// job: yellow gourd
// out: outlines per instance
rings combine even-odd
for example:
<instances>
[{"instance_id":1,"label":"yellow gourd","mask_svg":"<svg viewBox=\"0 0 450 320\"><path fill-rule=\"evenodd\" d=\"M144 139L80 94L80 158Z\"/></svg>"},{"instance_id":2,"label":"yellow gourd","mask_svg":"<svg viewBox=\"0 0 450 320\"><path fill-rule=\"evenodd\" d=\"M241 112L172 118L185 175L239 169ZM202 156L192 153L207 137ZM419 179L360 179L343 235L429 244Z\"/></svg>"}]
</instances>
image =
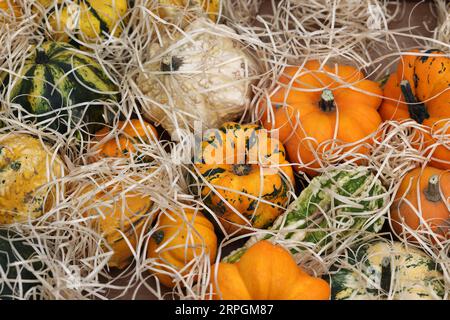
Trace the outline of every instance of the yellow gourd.
<instances>
[{"instance_id":1,"label":"yellow gourd","mask_svg":"<svg viewBox=\"0 0 450 320\"><path fill-rule=\"evenodd\" d=\"M8 224L16 222L21 222L39 217L53 206L54 198L54 191L52 187L45 187L46 184L57 179L63 175L63 164L59 157L49 152L40 140L28 135L22 134L10 134L8 135L0 135L0 224Z\"/></svg>"},{"instance_id":2,"label":"yellow gourd","mask_svg":"<svg viewBox=\"0 0 450 320\"><path fill-rule=\"evenodd\" d=\"M66 0L38 0L44 7L48 16L47 17L50 27L50 31L58 41L63 41L67 42L71 39L66 32L67 30L76 34L77 38L85 42L93 42L108 35L119 37L123 29L119 23L125 16L128 7L127 0Z\"/></svg>"},{"instance_id":3,"label":"yellow gourd","mask_svg":"<svg viewBox=\"0 0 450 320\"><path fill-rule=\"evenodd\" d=\"M150 197L134 190L124 192L125 187L117 183L103 190L98 190L91 196L91 200L84 205L90 208L83 214L86 216L96 216L94 224L94 228L103 236L114 252L108 263L109 267L114 267L122 269L131 263L133 255L132 251L129 246L123 235L124 233L134 250L139 241L142 229L147 221L148 215L152 206L153 202ZM99 188L94 186L89 186L84 189L83 194Z\"/></svg>"},{"instance_id":4,"label":"yellow gourd","mask_svg":"<svg viewBox=\"0 0 450 320\"><path fill-rule=\"evenodd\" d=\"M217 240L212 223L199 212L192 209L186 209L184 213L168 211L160 214L158 221L158 230L152 236L149 241L148 252L148 257L153 259L154 262L165 264L177 270L185 270L181 273L185 274L190 271L186 266L196 257L204 253L209 255L210 262L213 262L216 256L217 246ZM175 283L173 278L167 274L161 272L156 274L160 282L169 287L174 287ZM164 271L171 272L171 268L163 268Z\"/></svg>"}]
</instances>

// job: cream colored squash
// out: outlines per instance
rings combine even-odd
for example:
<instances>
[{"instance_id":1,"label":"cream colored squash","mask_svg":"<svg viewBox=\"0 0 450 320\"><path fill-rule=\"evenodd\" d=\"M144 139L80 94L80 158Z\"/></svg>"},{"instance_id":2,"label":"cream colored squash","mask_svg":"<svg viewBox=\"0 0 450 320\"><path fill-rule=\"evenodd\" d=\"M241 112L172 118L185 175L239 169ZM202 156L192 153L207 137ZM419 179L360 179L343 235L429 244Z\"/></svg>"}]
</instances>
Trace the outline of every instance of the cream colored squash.
<instances>
[{"instance_id":1,"label":"cream colored squash","mask_svg":"<svg viewBox=\"0 0 450 320\"><path fill-rule=\"evenodd\" d=\"M174 129L179 128L185 129L194 127L195 121L201 121L203 126L210 128L218 127L225 122L234 120L242 114L250 102L251 92L251 77L258 73L256 64L249 54L237 41L227 36L227 34L235 34L233 30L223 25L216 25L204 18L199 18L187 27L184 35L179 32L173 41L165 38L162 48L157 42L152 46L148 55L149 59L137 78L137 83L144 95L142 99L144 112L148 118L160 123L171 135L172 139L179 140L178 134Z\"/></svg>"},{"instance_id":2,"label":"cream colored squash","mask_svg":"<svg viewBox=\"0 0 450 320\"><path fill-rule=\"evenodd\" d=\"M46 150L39 139L23 134L12 134L10 135L0 135L0 224L8 224L16 222L22 222L31 219L37 218L52 207L54 196L50 187L43 186L63 175L63 164L59 157L53 158L53 154Z\"/></svg>"}]
</instances>

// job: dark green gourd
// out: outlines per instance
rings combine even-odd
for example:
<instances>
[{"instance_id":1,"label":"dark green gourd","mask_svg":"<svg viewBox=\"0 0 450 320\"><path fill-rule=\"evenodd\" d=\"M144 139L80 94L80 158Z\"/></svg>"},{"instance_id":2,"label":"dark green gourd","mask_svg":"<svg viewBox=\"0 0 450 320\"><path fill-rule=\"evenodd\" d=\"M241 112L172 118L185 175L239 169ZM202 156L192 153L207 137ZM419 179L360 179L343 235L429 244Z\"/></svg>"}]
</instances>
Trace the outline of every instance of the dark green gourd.
<instances>
[{"instance_id":1,"label":"dark green gourd","mask_svg":"<svg viewBox=\"0 0 450 320\"><path fill-rule=\"evenodd\" d=\"M32 258L36 253L33 247L32 247L20 239L20 235L11 230L5 229L0 229L0 300L8 300L16 298L25 297L26 292L40 284L40 283L32 272L24 267L24 264L20 264L20 261L28 260ZM31 265L34 270L41 270L44 265L40 262L36 262Z\"/></svg>"},{"instance_id":2,"label":"dark green gourd","mask_svg":"<svg viewBox=\"0 0 450 320\"><path fill-rule=\"evenodd\" d=\"M106 110L104 102L117 100L117 89L113 82L109 79L102 67L97 61L78 50L69 44L61 42L47 42L36 47L35 51L27 60L21 72L23 76L17 78L12 82L13 86L10 96L10 101L22 106L41 127L47 127L64 133L78 125L84 126L88 124L90 131L95 130L102 124L109 122L116 111ZM22 119L30 119L23 113Z\"/></svg>"}]
</instances>

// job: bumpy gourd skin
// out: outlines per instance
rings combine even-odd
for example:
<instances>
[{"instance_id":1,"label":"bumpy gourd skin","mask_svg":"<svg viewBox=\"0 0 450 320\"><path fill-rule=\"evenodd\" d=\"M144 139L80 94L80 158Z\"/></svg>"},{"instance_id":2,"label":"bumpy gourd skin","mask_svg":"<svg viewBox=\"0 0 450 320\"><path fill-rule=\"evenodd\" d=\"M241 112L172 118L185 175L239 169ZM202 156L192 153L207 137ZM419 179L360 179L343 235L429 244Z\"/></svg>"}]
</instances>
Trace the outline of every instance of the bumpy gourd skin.
<instances>
[{"instance_id":1,"label":"bumpy gourd skin","mask_svg":"<svg viewBox=\"0 0 450 320\"><path fill-rule=\"evenodd\" d=\"M342 170L330 170L326 173L312 179L307 187L302 190L300 194L278 218L270 226L269 230L290 230L289 234L274 232L278 236L274 237L266 234L256 234L248 239L244 246L232 252L222 260L226 262L235 262L255 243L263 239L273 241L282 239L290 242L290 252L295 253L302 252L304 248L302 243L316 244L310 249L319 252L334 239L339 242L343 241L356 231L364 229L370 232L377 233L382 229L385 219L384 215L375 220L373 216L387 206L389 199L388 194L380 179L375 176L368 167L359 166ZM346 228L330 232L339 223L345 224Z\"/></svg>"},{"instance_id":2,"label":"bumpy gourd skin","mask_svg":"<svg viewBox=\"0 0 450 320\"><path fill-rule=\"evenodd\" d=\"M183 34L179 33L175 39L163 38L164 44L163 48L157 43L152 45L148 56L149 60L144 66L143 72L138 76L136 81L145 97L143 104L143 112L149 118L162 125L168 132L173 140L179 141L180 137L176 129L194 128L196 120L208 128L215 128L227 121L233 121L243 114L250 101L252 76L257 73L257 66L252 58L239 43L225 35L235 33L232 29L220 24L216 25L207 19L199 18L186 27Z\"/></svg>"},{"instance_id":3,"label":"bumpy gourd skin","mask_svg":"<svg viewBox=\"0 0 450 320\"><path fill-rule=\"evenodd\" d=\"M61 177L63 172L62 163L57 156L54 160L52 154L45 150L40 140L27 135L0 135L0 224L6 224L25 221L30 218L33 219L39 217L52 206L53 201L53 197L48 187L40 188L49 182Z\"/></svg>"}]
</instances>

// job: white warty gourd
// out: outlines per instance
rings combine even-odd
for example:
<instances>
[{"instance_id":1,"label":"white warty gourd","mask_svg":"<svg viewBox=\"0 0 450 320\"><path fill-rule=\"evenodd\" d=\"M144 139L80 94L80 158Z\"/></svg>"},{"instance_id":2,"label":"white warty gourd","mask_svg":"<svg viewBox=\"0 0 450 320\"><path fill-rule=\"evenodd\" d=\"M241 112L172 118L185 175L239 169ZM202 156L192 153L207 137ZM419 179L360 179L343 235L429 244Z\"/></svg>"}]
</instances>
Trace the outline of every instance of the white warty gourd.
<instances>
[{"instance_id":1,"label":"white warty gourd","mask_svg":"<svg viewBox=\"0 0 450 320\"><path fill-rule=\"evenodd\" d=\"M179 32L174 39L163 38L163 47L158 43L153 44L150 49L149 56L150 60L145 63L144 70L140 72L136 80L143 94L142 101L145 116L159 124L170 134L173 140L178 141L183 130L196 128L196 121L200 121L202 128L218 128L223 122L235 120L244 113L250 102L252 80L258 72L257 65L254 60L238 41L229 36L237 34L225 25L215 24L204 18L199 18L189 25L183 32Z\"/></svg>"}]
</instances>

